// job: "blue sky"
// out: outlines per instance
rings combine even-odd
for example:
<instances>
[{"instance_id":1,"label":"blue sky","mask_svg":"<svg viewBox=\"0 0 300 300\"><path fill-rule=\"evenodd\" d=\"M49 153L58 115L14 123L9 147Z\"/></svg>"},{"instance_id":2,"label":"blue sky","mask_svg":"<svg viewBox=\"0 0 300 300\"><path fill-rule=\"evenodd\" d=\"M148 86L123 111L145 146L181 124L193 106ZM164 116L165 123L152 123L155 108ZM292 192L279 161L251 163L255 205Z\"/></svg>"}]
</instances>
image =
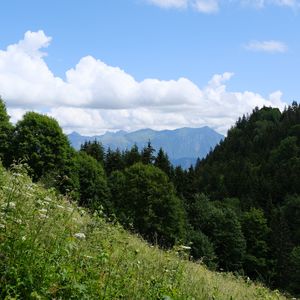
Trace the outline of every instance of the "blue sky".
<instances>
[{"instance_id":1,"label":"blue sky","mask_svg":"<svg viewBox=\"0 0 300 300\"><path fill-rule=\"evenodd\" d=\"M240 114L250 112L255 106L270 105L281 107L293 100L299 100L300 40L300 1L294 0L138 0L32 1L4 0L1 4L0 33L0 93L6 102L13 121L18 120L26 110L43 111L56 117L67 132L76 130L84 134L102 133L107 130L133 130L146 127L157 129L209 125L224 134ZM41 56L41 50L48 55ZM9 50L8 45L16 45ZM66 72L72 70L67 77Z\"/></svg>"}]
</instances>

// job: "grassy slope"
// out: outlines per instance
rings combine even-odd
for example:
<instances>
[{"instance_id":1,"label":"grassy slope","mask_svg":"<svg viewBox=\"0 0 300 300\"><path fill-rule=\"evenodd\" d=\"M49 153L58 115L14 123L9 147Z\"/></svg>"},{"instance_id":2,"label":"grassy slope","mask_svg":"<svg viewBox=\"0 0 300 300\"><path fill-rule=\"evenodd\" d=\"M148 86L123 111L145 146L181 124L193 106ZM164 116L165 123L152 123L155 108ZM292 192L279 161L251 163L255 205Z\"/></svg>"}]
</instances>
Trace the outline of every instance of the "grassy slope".
<instances>
[{"instance_id":1,"label":"grassy slope","mask_svg":"<svg viewBox=\"0 0 300 300\"><path fill-rule=\"evenodd\" d=\"M99 216L92 216L63 197L55 195L54 191L47 191L31 182L21 169L17 167L9 174L0 167L0 299L164 299L286 299L277 292L271 292L259 285L236 278L229 274L211 272L201 265L179 258L184 254L177 251L162 251L155 247L150 246L136 236L129 234L117 225L108 224Z\"/></svg>"}]
</instances>

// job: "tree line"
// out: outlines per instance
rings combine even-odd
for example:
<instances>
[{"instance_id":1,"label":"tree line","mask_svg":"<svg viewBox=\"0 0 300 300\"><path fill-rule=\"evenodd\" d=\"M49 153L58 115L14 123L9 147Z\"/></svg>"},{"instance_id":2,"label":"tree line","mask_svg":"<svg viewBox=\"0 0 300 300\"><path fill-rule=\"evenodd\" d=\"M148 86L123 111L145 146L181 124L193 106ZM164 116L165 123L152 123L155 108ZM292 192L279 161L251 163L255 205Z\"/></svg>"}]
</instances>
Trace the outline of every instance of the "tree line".
<instances>
[{"instance_id":1,"label":"tree line","mask_svg":"<svg viewBox=\"0 0 300 300\"><path fill-rule=\"evenodd\" d=\"M191 255L194 260L200 260L212 269L235 272L263 282L269 286L284 289L296 295L300 295L300 154L300 106L295 102L281 113L278 109L264 107L260 109L256 108L250 115L244 116L229 130L226 138L202 160L187 170L172 165L163 149L155 150L150 143L140 150L136 145L125 151L109 149L105 150L102 144L96 141L86 141L78 152L74 150L55 119L35 112L28 112L15 126L10 123L4 101L0 99L0 158L4 166L8 168L15 162L27 163L30 174L33 180L69 196L81 206L103 211L108 218L117 220L126 228L140 234L151 243L155 243L164 248L169 248L177 244L183 244L191 247Z\"/></svg>"}]
</instances>

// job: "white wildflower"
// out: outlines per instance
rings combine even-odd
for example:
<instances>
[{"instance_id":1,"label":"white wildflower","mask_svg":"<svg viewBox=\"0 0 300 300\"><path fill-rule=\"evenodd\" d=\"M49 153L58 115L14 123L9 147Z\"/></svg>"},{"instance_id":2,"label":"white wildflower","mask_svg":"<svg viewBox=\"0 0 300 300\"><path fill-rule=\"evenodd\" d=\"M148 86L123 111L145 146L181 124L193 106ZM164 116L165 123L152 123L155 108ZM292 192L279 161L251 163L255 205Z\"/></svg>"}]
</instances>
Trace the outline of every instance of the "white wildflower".
<instances>
[{"instance_id":1,"label":"white wildflower","mask_svg":"<svg viewBox=\"0 0 300 300\"><path fill-rule=\"evenodd\" d=\"M22 220L18 219L17 219L14 221L18 224L22 224Z\"/></svg>"},{"instance_id":2,"label":"white wildflower","mask_svg":"<svg viewBox=\"0 0 300 300\"><path fill-rule=\"evenodd\" d=\"M27 188L29 191L33 191L34 190L32 185L30 183L29 185L28 183Z\"/></svg>"},{"instance_id":3,"label":"white wildflower","mask_svg":"<svg viewBox=\"0 0 300 300\"><path fill-rule=\"evenodd\" d=\"M53 200L49 197L47 195L44 199L45 201L50 202Z\"/></svg>"},{"instance_id":4,"label":"white wildflower","mask_svg":"<svg viewBox=\"0 0 300 300\"><path fill-rule=\"evenodd\" d=\"M43 219L47 219L48 217L48 216L42 213L41 214L40 212L39 217Z\"/></svg>"},{"instance_id":5,"label":"white wildflower","mask_svg":"<svg viewBox=\"0 0 300 300\"><path fill-rule=\"evenodd\" d=\"M14 202L9 202L8 205L8 207L14 209L16 207L16 203Z\"/></svg>"},{"instance_id":6,"label":"white wildflower","mask_svg":"<svg viewBox=\"0 0 300 300\"><path fill-rule=\"evenodd\" d=\"M75 238L80 239L85 239L86 237L87 236L83 233L79 232L80 233L75 233L74 236Z\"/></svg>"},{"instance_id":7,"label":"white wildflower","mask_svg":"<svg viewBox=\"0 0 300 300\"><path fill-rule=\"evenodd\" d=\"M180 249L185 250L189 250L192 248L188 246L181 245L180 248Z\"/></svg>"},{"instance_id":8,"label":"white wildflower","mask_svg":"<svg viewBox=\"0 0 300 300\"><path fill-rule=\"evenodd\" d=\"M23 175L19 173L13 173L12 175L15 177L23 177Z\"/></svg>"},{"instance_id":9,"label":"white wildflower","mask_svg":"<svg viewBox=\"0 0 300 300\"><path fill-rule=\"evenodd\" d=\"M21 240L22 238L22 241L26 241L26 236L22 236Z\"/></svg>"},{"instance_id":10,"label":"white wildflower","mask_svg":"<svg viewBox=\"0 0 300 300\"><path fill-rule=\"evenodd\" d=\"M48 212L47 209L43 208L39 210L40 213L45 214Z\"/></svg>"},{"instance_id":11,"label":"white wildflower","mask_svg":"<svg viewBox=\"0 0 300 300\"><path fill-rule=\"evenodd\" d=\"M9 191L12 191L14 189L12 187L4 186L3 185L3 189L5 189Z\"/></svg>"},{"instance_id":12,"label":"white wildflower","mask_svg":"<svg viewBox=\"0 0 300 300\"><path fill-rule=\"evenodd\" d=\"M0 224L0 229L5 229L5 225L4 224Z\"/></svg>"}]
</instances>

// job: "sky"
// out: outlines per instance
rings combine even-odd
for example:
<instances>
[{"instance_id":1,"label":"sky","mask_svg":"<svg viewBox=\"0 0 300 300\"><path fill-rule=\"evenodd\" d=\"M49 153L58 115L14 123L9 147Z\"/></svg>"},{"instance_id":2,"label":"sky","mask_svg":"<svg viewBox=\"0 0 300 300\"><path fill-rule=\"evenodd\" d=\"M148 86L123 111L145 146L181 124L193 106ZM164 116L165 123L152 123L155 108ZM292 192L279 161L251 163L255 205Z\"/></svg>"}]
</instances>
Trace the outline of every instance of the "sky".
<instances>
[{"instance_id":1,"label":"sky","mask_svg":"<svg viewBox=\"0 0 300 300\"><path fill-rule=\"evenodd\" d=\"M210 126L224 135L240 116L251 112L255 107L272 106L282 109L296 99L299 103L300 93L299 75L300 65L300 0L103 0L44 0L2 0L0 24L0 95L6 103L12 122L20 120L26 111L36 111L56 118L66 133L76 131L84 135L91 135L120 130L132 131L144 128L161 129Z\"/></svg>"}]
</instances>

